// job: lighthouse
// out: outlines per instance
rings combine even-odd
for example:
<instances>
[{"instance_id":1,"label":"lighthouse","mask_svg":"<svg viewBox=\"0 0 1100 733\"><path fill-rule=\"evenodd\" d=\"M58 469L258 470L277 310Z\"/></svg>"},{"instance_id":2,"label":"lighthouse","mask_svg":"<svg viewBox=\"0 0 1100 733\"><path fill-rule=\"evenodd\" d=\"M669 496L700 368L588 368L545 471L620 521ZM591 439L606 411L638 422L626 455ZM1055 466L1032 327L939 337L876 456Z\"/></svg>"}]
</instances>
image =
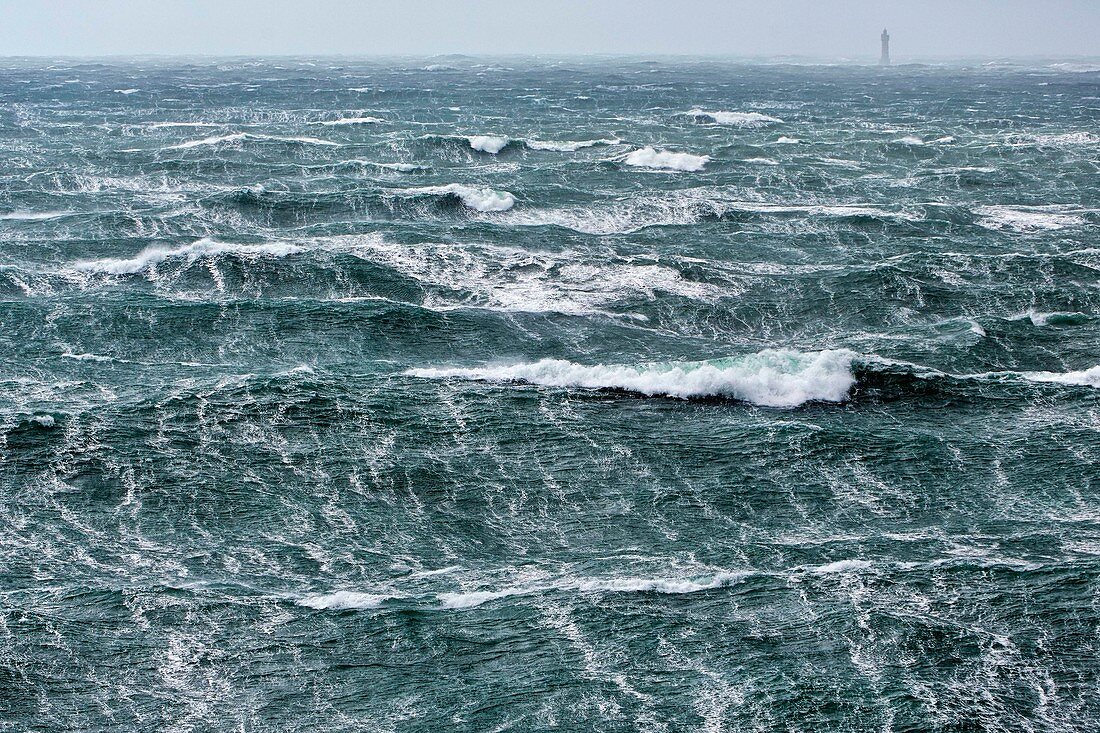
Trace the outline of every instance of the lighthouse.
<instances>
[{"instance_id":1,"label":"lighthouse","mask_svg":"<svg viewBox=\"0 0 1100 733\"><path fill-rule=\"evenodd\" d=\"M891 64L889 47L890 37L886 29L884 28L881 35L881 55L879 64L882 66L887 66Z\"/></svg>"}]
</instances>

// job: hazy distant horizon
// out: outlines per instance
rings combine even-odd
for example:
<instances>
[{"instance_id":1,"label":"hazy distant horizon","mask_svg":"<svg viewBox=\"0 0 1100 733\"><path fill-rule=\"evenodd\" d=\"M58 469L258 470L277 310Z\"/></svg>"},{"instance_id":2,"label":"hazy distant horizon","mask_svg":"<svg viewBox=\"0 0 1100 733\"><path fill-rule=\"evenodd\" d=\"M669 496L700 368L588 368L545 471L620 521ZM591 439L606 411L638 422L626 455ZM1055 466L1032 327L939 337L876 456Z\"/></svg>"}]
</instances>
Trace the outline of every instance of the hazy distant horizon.
<instances>
[{"instance_id":1,"label":"hazy distant horizon","mask_svg":"<svg viewBox=\"0 0 1100 733\"><path fill-rule=\"evenodd\" d=\"M776 0L766 3L744 0L624 0L537 2L533 0L408 0L400 4L363 0L323 0L310 6L288 0L241 0L231 3L208 0L110 0L78 5L60 0L0 0L0 57L203 56L289 56L426 57L450 54L478 56L681 56L753 58L783 57L857 61L877 58L880 29L890 28L894 60L1093 58L1100 56L1100 4L1089 0L1051 0L1040 5L1024 0L973 0L965 3L936 0L912 4L871 0L841 0L825 3L808 0Z\"/></svg>"}]
</instances>

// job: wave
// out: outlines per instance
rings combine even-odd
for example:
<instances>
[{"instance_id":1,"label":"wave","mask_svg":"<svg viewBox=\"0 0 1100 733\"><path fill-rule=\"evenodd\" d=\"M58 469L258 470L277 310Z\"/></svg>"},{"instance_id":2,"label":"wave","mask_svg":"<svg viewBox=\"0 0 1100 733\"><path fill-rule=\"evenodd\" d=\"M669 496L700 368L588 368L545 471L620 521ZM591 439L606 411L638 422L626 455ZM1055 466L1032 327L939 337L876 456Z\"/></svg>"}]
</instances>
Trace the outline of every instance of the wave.
<instances>
[{"instance_id":1,"label":"wave","mask_svg":"<svg viewBox=\"0 0 1100 733\"><path fill-rule=\"evenodd\" d=\"M497 212L509 210L514 206L516 200L513 194L486 188L471 187L461 184L453 183L447 185L405 189L402 193L410 195L427 195L450 196L458 198L466 207L481 212Z\"/></svg>"},{"instance_id":2,"label":"wave","mask_svg":"<svg viewBox=\"0 0 1100 733\"><path fill-rule=\"evenodd\" d=\"M618 139L595 139L597 140L574 141L554 141L524 140L524 145L532 150L563 152L574 152L581 149L597 146L608 146L621 144L622 141Z\"/></svg>"},{"instance_id":3,"label":"wave","mask_svg":"<svg viewBox=\"0 0 1100 733\"><path fill-rule=\"evenodd\" d=\"M667 193L663 195L631 198L606 205L567 207L556 209L526 209L511 213L504 221L515 226L559 226L583 233L605 235L630 233L652 226L688 226L709 219L723 220L756 217L806 217L877 222L914 222L925 218L922 212L886 210L870 204L791 204L726 199L721 189L697 188Z\"/></svg>"},{"instance_id":4,"label":"wave","mask_svg":"<svg viewBox=\"0 0 1100 733\"><path fill-rule=\"evenodd\" d=\"M0 215L0 220L7 221L35 221L48 220L67 216L73 212L63 211L37 212L15 211L1 214Z\"/></svg>"},{"instance_id":5,"label":"wave","mask_svg":"<svg viewBox=\"0 0 1100 733\"><path fill-rule=\"evenodd\" d=\"M149 247L144 249L132 258L107 258L75 262L72 266L72 271L88 273L101 273L115 275L134 274L145 270L172 258L183 258L192 263L199 259L229 254L247 257L283 257L305 250L301 246L279 242L253 244L225 243L204 238L195 242L175 248Z\"/></svg>"},{"instance_id":6,"label":"wave","mask_svg":"<svg viewBox=\"0 0 1100 733\"><path fill-rule=\"evenodd\" d=\"M776 141L777 144L798 144L802 141L797 138L785 136L780 136Z\"/></svg>"},{"instance_id":7,"label":"wave","mask_svg":"<svg viewBox=\"0 0 1100 733\"><path fill-rule=\"evenodd\" d=\"M340 166L358 166L378 168L400 172L410 172L430 170L430 166L419 164L392 162L381 162L356 159L358 160L351 160L338 164Z\"/></svg>"},{"instance_id":8,"label":"wave","mask_svg":"<svg viewBox=\"0 0 1100 733\"><path fill-rule=\"evenodd\" d=\"M377 238L349 238L342 246L358 257L398 272L428 286L424 306L439 310L475 308L508 313L557 313L578 316L596 315L619 318L644 319L642 315L608 310L614 304L625 304L641 300L649 302L666 294L704 302L713 302L732 293L729 289L687 278L676 268L665 264L637 263L628 259L616 258L593 261L582 252L571 250L549 252L485 244L401 243Z\"/></svg>"},{"instance_id":9,"label":"wave","mask_svg":"<svg viewBox=\"0 0 1100 733\"><path fill-rule=\"evenodd\" d=\"M220 127L222 124L207 122L156 122L148 125L148 129L160 129L186 127L209 128Z\"/></svg>"},{"instance_id":10,"label":"wave","mask_svg":"<svg viewBox=\"0 0 1100 733\"><path fill-rule=\"evenodd\" d=\"M1080 325L1089 322L1093 317L1081 312L1058 311L1056 312L1038 312L1033 310L1019 316L1016 320L1026 318L1036 327L1053 326L1067 326Z\"/></svg>"},{"instance_id":11,"label":"wave","mask_svg":"<svg viewBox=\"0 0 1100 733\"><path fill-rule=\"evenodd\" d=\"M494 382L519 382L551 387L625 391L651 396L666 396L679 398L720 397L735 399L769 407L793 407L812 401L842 402L856 382L851 366L855 353L845 350L832 350L806 353L789 350L766 350L745 356L694 362L680 362L633 365L582 365L562 360L545 359L538 362L473 368L421 368L408 370L405 375L430 379L455 378Z\"/></svg>"},{"instance_id":12,"label":"wave","mask_svg":"<svg viewBox=\"0 0 1100 733\"><path fill-rule=\"evenodd\" d=\"M471 136L466 138L471 148L476 151L495 155L508 146L511 141L509 138L501 136L480 135L478 136Z\"/></svg>"},{"instance_id":13,"label":"wave","mask_svg":"<svg viewBox=\"0 0 1100 733\"><path fill-rule=\"evenodd\" d=\"M913 135L908 135L894 141L901 144L915 146L923 146L933 144L945 144L955 142L954 136L943 136L934 140L926 141L921 137Z\"/></svg>"},{"instance_id":14,"label":"wave","mask_svg":"<svg viewBox=\"0 0 1100 733\"><path fill-rule=\"evenodd\" d=\"M1084 386L1100 388L1100 364L1089 369L1062 373L1045 371L1023 372L1021 376L1030 381L1044 383L1051 383L1075 386Z\"/></svg>"},{"instance_id":15,"label":"wave","mask_svg":"<svg viewBox=\"0 0 1100 733\"><path fill-rule=\"evenodd\" d=\"M342 118L337 120L323 121L316 124L324 126L336 126L359 125L384 123L383 119L371 116L363 116L361 117Z\"/></svg>"},{"instance_id":16,"label":"wave","mask_svg":"<svg viewBox=\"0 0 1100 733\"><path fill-rule=\"evenodd\" d=\"M1084 218L1059 207L1053 206L1027 207L985 206L974 209L980 217L976 223L988 229L1013 231L1022 233L1059 230L1069 227L1082 225L1086 223Z\"/></svg>"},{"instance_id":17,"label":"wave","mask_svg":"<svg viewBox=\"0 0 1100 733\"><path fill-rule=\"evenodd\" d=\"M1100 364L1086 369L1063 372L1043 371L995 371L965 374L954 374L916 364L901 362L873 355L863 355L844 349L803 352L786 349L768 349L757 353L707 361L655 363L635 365L583 365L554 358L535 362L466 368L454 367L413 368L404 372L405 376L430 379L460 379L500 383L519 383L558 388L617 391L646 395L680 398L728 398L766 407L789 408L812 402L844 402L850 398L895 399L956 390L965 383L1044 384L1100 388Z\"/></svg>"},{"instance_id":18,"label":"wave","mask_svg":"<svg viewBox=\"0 0 1100 733\"><path fill-rule=\"evenodd\" d=\"M641 577L566 579L551 583L514 586L493 590L449 593L442 593L437 596L443 608L459 610L476 607L488 602L508 597L554 592L604 593L634 593L688 594L730 586L752 574L743 572L722 572L717 574L684 578L669 577L661 578L645 578Z\"/></svg>"},{"instance_id":19,"label":"wave","mask_svg":"<svg viewBox=\"0 0 1100 733\"><path fill-rule=\"evenodd\" d=\"M809 572L816 574L832 574L849 572L868 569L872 567L872 563L868 561L848 559L850 560L842 560L822 565L809 568Z\"/></svg>"},{"instance_id":20,"label":"wave","mask_svg":"<svg viewBox=\"0 0 1100 733\"><path fill-rule=\"evenodd\" d=\"M186 142L166 147L165 150L181 150L209 146L215 146L249 140L259 141L317 145L326 146L336 146L340 145L334 142L316 138L303 136L295 136L287 137L249 133L232 133L227 135L215 136Z\"/></svg>"},{"instance_id":21,"label":"wave","mask_svg":"<svg viewBox=\"0 0 1100 733\"><path fill-rule=\"evenodd\" d=\"M686 153L671 152L663 150L659 151L648 146L630 153L622 160L626 165L654 169L663 169L690 172L697 172L703 170L704 166L712 159L708 156L703 156Z\"/></svg>"},{"instance_id":22,"label":"wave","mask_svg":"<svg viewBox=\"0 0 1100 733\"><path fill-rule=\"evenodd\" d=\"M301 598L296 601L298 605L320 610L341 610L379 608L386 600L394 598L394 596L344 591L339 591L330 594L316 595Z\"/></svg>"},{"instance_id":23,"label":"wave","mask_svg":"<svg viewBox=\"0 0 1100 733\"><path fill-rule=\"evenodd\" d=\"M711 112L696 108L684 114L699 120L709 121L716 124L746 128L758 128L776 124L782 124L784 120L757 112L739 112L717 111Z\"/></svg>"},{"instance_id":24,"label":"wave","mask_svg":"<svg viewBox=\"0 0 1100 733\"><path fill-rule=\"evenodd\" d=\"M622 143L621 139L606 138L576 141L561 141L515 138L493 135L479 135L467 136L442 134L444 135L428 135L421 139L439 141L445 144L453 145L457 143L463 143L476 152L496 155L509 148L524 148L535 151L562 152L573 152L590 147L618 145Z\"/></svg>"}]
</instances>

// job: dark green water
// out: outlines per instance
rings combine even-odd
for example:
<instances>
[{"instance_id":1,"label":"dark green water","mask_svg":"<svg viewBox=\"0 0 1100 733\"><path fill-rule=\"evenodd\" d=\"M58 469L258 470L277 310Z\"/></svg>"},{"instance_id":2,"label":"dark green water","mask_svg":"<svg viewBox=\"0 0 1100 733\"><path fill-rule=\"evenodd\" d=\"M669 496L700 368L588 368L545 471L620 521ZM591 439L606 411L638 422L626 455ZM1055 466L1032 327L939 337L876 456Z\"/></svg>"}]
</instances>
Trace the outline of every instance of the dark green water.
<instances>
[{"instance_id":1,"label":"dark green water","mask_svg":"<svg viewBox=\"0 0 1100 733\"><path fill-rule=\"evenodd\" d=\"M1078 64L870 68L734 64L709 60L228 60L0 61L0 731L1094 731L1100 724L1100 72Z\"/></svg>"}]
</instances>

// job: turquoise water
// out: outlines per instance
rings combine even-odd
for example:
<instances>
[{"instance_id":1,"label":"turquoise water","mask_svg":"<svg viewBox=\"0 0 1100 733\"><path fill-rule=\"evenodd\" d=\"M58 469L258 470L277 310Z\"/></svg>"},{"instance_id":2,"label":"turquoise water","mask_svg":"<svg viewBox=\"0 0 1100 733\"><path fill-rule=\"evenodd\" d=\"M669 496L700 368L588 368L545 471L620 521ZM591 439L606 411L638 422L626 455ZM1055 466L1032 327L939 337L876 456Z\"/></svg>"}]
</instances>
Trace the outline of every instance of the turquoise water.
<instances>
[{"instance_id":1,"label":"turquoise water","mask_svg":"<svg viewBox=\"0 0 1100 733\"><path fill-rule=\"evenodd\" d=\"M0 63L0 715L0 730L467 731L1089 731L1100 727L1100 398L1100 67L1033 63L879 68L661 59L451 59L6 60Z\"/></svg>"}]
</instances>

